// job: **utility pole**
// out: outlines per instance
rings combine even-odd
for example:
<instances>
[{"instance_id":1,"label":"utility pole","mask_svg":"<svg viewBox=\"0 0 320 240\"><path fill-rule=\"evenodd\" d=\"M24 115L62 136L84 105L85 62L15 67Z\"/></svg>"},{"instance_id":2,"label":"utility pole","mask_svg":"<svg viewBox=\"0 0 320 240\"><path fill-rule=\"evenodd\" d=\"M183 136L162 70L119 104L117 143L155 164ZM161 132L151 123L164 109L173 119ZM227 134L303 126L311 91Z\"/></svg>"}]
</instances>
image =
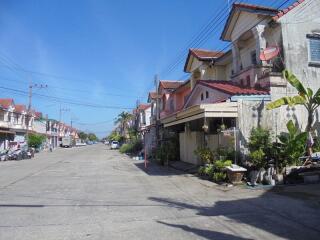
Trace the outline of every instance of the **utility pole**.
<instances>
[{"instance_id":1,"label":"utility pole","mask_svg":"<svg viewBox=\"0 0 320 240\"><path fill-rule=\"evenodd\" d=\"M64 112L68 112L71 110L68 108L62 108L61 104L60 103L59 116L59 121L61 124L62 118L62 113Z\"/></svg>"},{"instance_id":2,"label":"utility pole","mask_svg":"<svg viewBox=\"0 0 320 240\"><path fill-rule=\"evenodd\" d=\"M26 125L27 123L26 130L26 141L28 141L29 133L29 127L32 115L31 111L32 107L33 87L34 88L43 89L49 87L45 84L32 84L32 78L30 78L29 90L28 101L27 116L26 114L27 118Z\"/></svg>"},{"instance_id":3,"label":"utility pole","mask_svg":"<svg viewBox=\"0 0 320 240\"><path fill-rule=\"evenodd\" d=\"M154 82L156 89L156 148L158 148L159 142L159 129L160 113L160 109L159 88L159 84L158 75L156 74L154 78Z\"/></svg>"}]
</instances>

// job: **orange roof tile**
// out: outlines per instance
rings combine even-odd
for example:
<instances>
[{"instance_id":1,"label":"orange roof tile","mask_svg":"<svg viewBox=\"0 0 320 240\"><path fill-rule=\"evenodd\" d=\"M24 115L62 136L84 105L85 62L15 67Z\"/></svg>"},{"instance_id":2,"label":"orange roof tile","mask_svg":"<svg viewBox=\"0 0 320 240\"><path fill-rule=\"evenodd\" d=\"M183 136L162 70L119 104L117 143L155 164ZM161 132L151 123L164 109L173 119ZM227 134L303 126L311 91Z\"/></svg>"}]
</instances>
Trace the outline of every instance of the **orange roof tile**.
<instances>
[{"instance_id":1,"label":"orange roof tile","mask_svg":"<svg viewBox=\"0 0 320 240\"><path fill-rule=\"evenodd\" d=\"M26 112L27 109L25 105L20 104L16 104L18 105L15 105L15 112L19 113Z\"/></svg>"},{"instance_id":2,"label":"orange roof tile","mask_svg":"<svg viewBox=\"0 0 320 240\"><path fill-rule=\"evenodd\" d=\"M166 81L162 80L161 82L160 80L160 85L165 89L175 89L177 88L185 82L181 81Z\"/></svg>"},{"instance_id":3,"label":"orange roof tile","mask_svg":"<svg viewBox=\"0 0 320 240\"><path fill-rule=\"evenodd\" d=\"M225 53L220 51L215 51L200 49L189 49L190 53L194 55L194 56L200 60L209 60L213 58L218 58L220 57Z\"/></svg>"},{"instance_id":4,"label":"orange roof tile","mask_svg":"<svg viewBox=\"0 0 320 240\"><path fill-rule=\"evenodd\" d=\"M4 99L6 98L2 99L0 99L0 105L2 108L6 108L6 109L10 107L12 104L13 106L13 99L11 98Z\"/></svg>"},{"instance_id":5,"label":"orange roof tile","mask_svg":"<svg viewBox=\"0 0 320 240\"><path fill-rule=\"evenodd\" d=\"M228 94L235 95L265 95L269 94L269 91L264 89L260 89L252 88L241 86L232 82L228 81L207 80L206 80L202 80L198 81L198 84L224 92Z\"/></svg>"}]
</instances>

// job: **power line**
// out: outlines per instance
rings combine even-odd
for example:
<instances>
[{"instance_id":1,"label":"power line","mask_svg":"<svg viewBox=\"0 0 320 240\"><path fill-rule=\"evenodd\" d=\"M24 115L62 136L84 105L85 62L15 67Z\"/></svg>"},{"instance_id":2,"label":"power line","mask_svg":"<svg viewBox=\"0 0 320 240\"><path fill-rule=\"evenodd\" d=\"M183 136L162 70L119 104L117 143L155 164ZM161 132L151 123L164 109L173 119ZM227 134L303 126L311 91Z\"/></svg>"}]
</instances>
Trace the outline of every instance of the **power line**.
<instances>
[{"instance_id":1,"label":"power line","mask_svg":"<svg viewBox=\"0 0 320 240\"><path fill-rule=\"evenodd\" d=\"M101 105L90 103L79 102L76 100L64 98L60 98L58 97L34 93L33 95L41 98L45 98L46 100L51 101L62 103L65 103L73 105L89 107L96 108L116 109L128 109L130 110L134 108L130 107L112 106L105 105ZM0 89L2 89L14 92L21 94L25 95L24 96L28 95L28 92L21 90L9 88L1 86L0 85Z\"/></svg>"}]
</instances>

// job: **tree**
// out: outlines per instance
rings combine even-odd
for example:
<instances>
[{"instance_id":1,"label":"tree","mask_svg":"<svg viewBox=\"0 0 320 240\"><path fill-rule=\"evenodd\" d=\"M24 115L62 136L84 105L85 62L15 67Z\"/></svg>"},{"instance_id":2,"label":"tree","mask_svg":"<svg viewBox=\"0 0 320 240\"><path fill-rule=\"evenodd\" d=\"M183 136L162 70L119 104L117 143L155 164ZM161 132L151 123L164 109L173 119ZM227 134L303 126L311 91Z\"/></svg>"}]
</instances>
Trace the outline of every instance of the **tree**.
<instances>
[{"instance_id":1,"label":"tree","mask_svg":"<svg viewBox=\"0 0 320 240\"><path fill-rule=\"evenodd\" d=\"M279 136L278 137L280 141L279 145L280 147L280 157L282 158L282 162L281 167L283 167L289 164L290 165L297 165L299 157L304 153L305 143L307 139L307 132L303 132L301 133L295 126L292 120L290 120L287 124L288 133L283 133Z\"/></svg>"},{"instance_id":2,"label":"tree","mask_svg":"<svg viewBox=\"0 0 320 240\"><path fill-rule=\"evenodd\" d=\"M89 141L98 141L98 137L93 133L89 133L88 136Z\"/></svg>"},{"instance_id":3,"label":"tree","mask_svg":"<svg viewBox=\"0 0 320 240\"><path fill-rule=\"evenodd\" d=\"M316 93L313 93L312 89L308 88L305 88L302 83L298 80L296 76L289 71L284 69L283 74L284 78L298 91L298 95L292 97L286 96L267 104L267 109L269 110L277 108L288 105L289 106L299 105L303 105L306 109L308 113L308 117L307 121L306 132L310 133L314 119L314 114L316 109L319 107L320 103L320 89L318 89Z\"/></svg>"},{"instance_id":4,"label":"tree","mask_svg":"<svg viewBox=\"0 0 320 240\"><path fill-rule=\"evenodd\" d=\"M115 120L115 124L119 124L120 126L120 136L121 134L124 138L125 137L125 133L127 128L129 127L128 124L131 119L132 119L133 115L128 112L123 112L125 111L121 112Z\"/></svg>"},{"instance_id":5,"label":"tree","mask_svg":"<svg viewBox=\"0 0 320 240\"><path fill-rule=\"evenodd\" d=\"M31 147L35 148L39 148L45 140L45 136L36 134L29 134L28 137L28 146Z\"/></svg>"},{"instance_id":6,"label":"tree","mask_svg":"<svg viewBox=\"0 0 320 240\"><path fill-rule=\"evenodd\" d=\"M84 132L79 132L79 137L81 140L86 141L88 138L88 134L87 134Z\"/></svg>"}]
</instances>

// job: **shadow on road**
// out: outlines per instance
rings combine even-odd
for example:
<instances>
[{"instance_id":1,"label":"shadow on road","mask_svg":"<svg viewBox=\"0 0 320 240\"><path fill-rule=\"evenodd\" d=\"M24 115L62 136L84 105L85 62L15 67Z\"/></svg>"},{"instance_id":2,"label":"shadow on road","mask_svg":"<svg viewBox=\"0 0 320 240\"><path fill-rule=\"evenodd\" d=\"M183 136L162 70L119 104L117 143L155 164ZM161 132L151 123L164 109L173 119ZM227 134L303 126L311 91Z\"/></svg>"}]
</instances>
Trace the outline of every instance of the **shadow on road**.
<instances>
[{"instance_id":1,"label":"shadow on road","mask_svg":"<svg viewBox=\"0 0 320 240\"><path fill-rule=\"evenodd\" d=\"M166 176L177 175L181 175L185 174L184 172L172 169L165 166L161 166L156 164L156 163L149 162L146 169L145 166L144 161L140 161L142 162L134 163L134 164L137 168L143 171L147 174L151 176Z\"/></svg>"},{"instance_id":2,"label":"shadow on road","mask_svg":"<svg viewBox=\"0 0 320 240\"><path fill-rule=\"evenodd\" d=\"M221 240L253 240L250 238L245 238L239 237L229 234L219 232L205 229L200 229L191 227L184 225L178 224L174 224L166 223L161 221L157 221L157 222L171 227L178 228L179 228L187 232L189 232L208 239Z\"/></svg>"},{"instance_id":3,"label":"shadow on road","mask_svg":"<svg viewBox=\"0 0 320 240\"><path fill-rule=\"evenodd\" d=\"M284 197L271 193L266 193L258 197L224 201L218 201L213 205L205 205L207 206L196 205L186 202L181 202L166 198L149 197L150 200L160 203L165 203L168 207L183 210L194 210L196 215L212 217L217 216L223 216L229 218L233 224L239 222L238 228L247 228L251 225L251 229L245 229L245 231L251 231L252 227L255 229L259 229L277 236L288 239L319 239L320 233L320 217L319 219L320 209L314 209L310 208L303 202ZM171 227L176 227L209 239L242 239L231 236L225 236L221 233L193 228L185 225L170 224L161 222L161 223Z\"/></svg>"}]
</instances>

